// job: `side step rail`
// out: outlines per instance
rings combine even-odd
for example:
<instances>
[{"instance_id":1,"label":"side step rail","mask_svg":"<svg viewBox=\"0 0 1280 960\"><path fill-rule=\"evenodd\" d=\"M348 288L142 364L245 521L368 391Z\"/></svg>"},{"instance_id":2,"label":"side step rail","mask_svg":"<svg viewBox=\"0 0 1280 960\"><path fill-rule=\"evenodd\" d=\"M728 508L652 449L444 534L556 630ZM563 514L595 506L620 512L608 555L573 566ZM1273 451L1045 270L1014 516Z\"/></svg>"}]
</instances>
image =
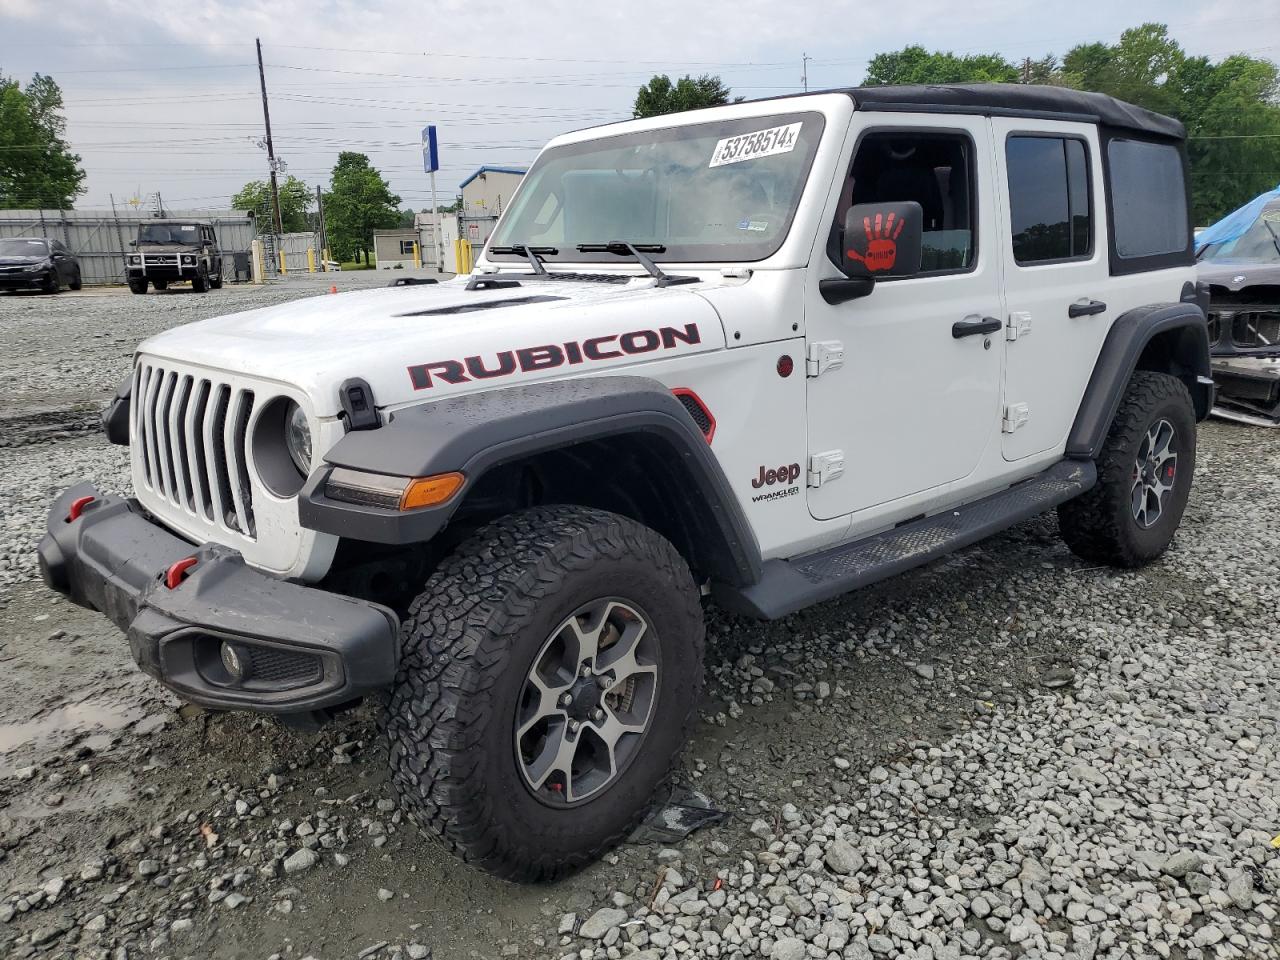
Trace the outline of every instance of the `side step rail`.
<instances>
[{"instance_id":1,"label":"side step rail","mask_svg":"<svg viewBox=\"0 0 1280 960\"><path fill-rule=\"evenodd\" d=\"M713 588L714 599L730 611L766 619L777 619L810 605L877 582L922 565L1046 511L1089 490L1097 482L1096 467L1092 461L1063 460L1038 475L985 498L939 514L922 518L865 538L787 560L767 560L760 582L742 589L718 585Z\"/></svg>"}]
</instances>

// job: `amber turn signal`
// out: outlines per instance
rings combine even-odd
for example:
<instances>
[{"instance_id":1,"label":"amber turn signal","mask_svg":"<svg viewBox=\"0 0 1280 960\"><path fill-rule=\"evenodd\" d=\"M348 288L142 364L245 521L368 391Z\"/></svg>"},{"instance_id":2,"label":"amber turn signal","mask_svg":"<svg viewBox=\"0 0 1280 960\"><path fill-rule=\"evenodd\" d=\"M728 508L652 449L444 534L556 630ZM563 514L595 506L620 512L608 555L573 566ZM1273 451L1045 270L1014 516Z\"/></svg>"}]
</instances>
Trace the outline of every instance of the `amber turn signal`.
<instances>
[{"instance_id":1,"label":"amber turn signal","mask_svg":"<svg viewBox=\"0 0 1280 960\"><path fill-rule=\"evenodd\" d=\"M454 472L434 476L411 479L400 499L399 510L408 510L441 504L451 498L460 488L464 481L463 473Z\"/></svg>"}]
</instances>

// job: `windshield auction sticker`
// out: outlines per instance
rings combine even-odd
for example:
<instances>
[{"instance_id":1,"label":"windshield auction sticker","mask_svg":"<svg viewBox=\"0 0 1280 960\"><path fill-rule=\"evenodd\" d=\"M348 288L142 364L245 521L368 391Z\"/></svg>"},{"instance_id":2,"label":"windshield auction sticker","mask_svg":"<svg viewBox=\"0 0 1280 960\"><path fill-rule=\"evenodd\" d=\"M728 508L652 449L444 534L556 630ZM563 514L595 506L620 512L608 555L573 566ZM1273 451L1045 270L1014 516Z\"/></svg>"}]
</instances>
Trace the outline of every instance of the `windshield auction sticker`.
<instances>
[{"instance_id":1,"label":"windshield auction sticker","mask_svg":"<svg viewBox=\"0 0 1280 960\"><path fill-rule=\"evenodd\" d=\"M714 167L790 152L796 146L803 121L759 131L721 139L716 145L708 167Z\"/></svg>"}]
</instances>

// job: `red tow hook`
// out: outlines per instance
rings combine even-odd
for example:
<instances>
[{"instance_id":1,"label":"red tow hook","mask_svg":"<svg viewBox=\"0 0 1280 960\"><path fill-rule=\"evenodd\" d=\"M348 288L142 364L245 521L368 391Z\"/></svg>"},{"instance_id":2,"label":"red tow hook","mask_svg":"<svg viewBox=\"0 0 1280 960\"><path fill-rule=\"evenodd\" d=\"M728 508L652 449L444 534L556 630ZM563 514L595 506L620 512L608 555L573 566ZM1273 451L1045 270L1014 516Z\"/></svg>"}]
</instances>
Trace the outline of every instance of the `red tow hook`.
<instances>
[{"instance_id":1,"label":"red tow hook","mask_svg":"<svg viewBox=\"0 0 1280 960\"><path fill-rule=\"evenodd\" d=\"M176 561L168 567L164 577L165 586L171 590L175 589L186 577L188 571L198 563L198 557L193 556Z\"/></svg>"},{"instance_id":2,"label":"red tow hook","mask_svg":"<svg viewBox=\"0 0 1280 960\"><path fill-rule=\"evenodd\" d=\"M84 496L76 499L71 503L67 517L65 522L69 523L77 520L88 505L97 499L93 496Z\"/></svg>"}]
</instances>

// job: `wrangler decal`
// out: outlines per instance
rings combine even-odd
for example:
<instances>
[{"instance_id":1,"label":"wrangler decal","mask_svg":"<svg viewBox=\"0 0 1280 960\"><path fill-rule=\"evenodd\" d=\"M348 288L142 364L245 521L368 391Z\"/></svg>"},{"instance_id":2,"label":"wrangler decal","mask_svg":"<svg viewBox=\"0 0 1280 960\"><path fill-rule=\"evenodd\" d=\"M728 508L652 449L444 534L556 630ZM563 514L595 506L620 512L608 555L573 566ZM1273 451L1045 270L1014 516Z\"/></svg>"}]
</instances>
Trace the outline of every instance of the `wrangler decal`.
<instances>
[{"instance_id":1,"label":"wrangler decal","mask_svg":"<svg viewBox=\"0 0 1280 960\"><path fill-rule=\"evenodd\" d=\"M560 344L545 344L499 351L489 356L474 355L458 360L435 361L407 367L414 390L429 389L437 383L458 384L478 380L504 377L517 372L532 372L556 368L567 363L573 365L588 361L605 360L663 350L676 349L679 344L696 345L702 341L696 322L679 327L660 327L599 336Z\"/></svg>"}]
</instances>

